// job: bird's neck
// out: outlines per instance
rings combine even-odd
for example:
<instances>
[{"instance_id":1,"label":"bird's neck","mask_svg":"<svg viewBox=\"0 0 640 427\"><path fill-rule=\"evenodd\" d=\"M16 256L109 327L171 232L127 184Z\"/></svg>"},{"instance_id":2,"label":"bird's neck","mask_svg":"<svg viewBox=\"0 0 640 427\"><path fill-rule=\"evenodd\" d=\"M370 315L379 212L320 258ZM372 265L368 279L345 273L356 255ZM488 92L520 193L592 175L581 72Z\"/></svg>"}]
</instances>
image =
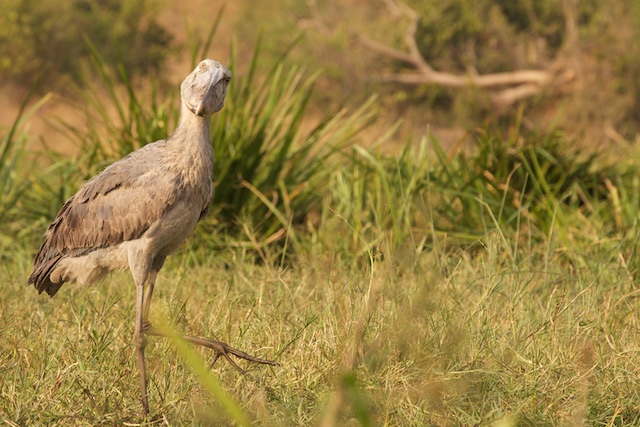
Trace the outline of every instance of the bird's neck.
<instances>
[{"instance_id":1,"label":"bird's neck","mask_svg":"<svg viewBox=\"0 0 640 427\"><path fill-rule=\"evenodd\" d=\"M185 107L183 107L178 125L171 138L170 150L173 152L176 159L180 159L180 163L189 166L183 170L184 176L185 184L193 188L197 188L202 191L202 197L207 203L211 195L211 188L213 164L214 160L213 150L210 139L210 118L195 115Z\"/></svg>"},{"instance_id":2,"label":"bird's neck","mask_svg":"<svg viewBox=\"0 0 640 427\"><path fill-rule=\"evenodd\" d=\"M189 141L193 144L195 139L201 143L206 142L206 144L210 144L210 118L195 115L187 108L184 105L181 110L180 118L176 129L174 132L173 137L180 140Z\"/></svg>"}]
</instances>

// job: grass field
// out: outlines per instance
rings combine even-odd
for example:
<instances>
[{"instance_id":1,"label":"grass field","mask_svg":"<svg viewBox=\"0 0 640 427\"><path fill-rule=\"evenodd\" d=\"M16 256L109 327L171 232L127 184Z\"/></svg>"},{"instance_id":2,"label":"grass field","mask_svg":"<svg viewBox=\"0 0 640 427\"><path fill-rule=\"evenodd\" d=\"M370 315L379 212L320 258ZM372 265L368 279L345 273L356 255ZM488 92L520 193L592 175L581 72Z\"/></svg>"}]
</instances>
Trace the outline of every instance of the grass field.
<instances>
[{"instance_id":1,"label":"grass field","mask_svg":"<svg viewBox=\"0 0 640 427\"><path fill-rule=\"evenodd\" d=\"M175 258L159 280L152 319L170 319L173 329L220 339L261 356L278 360L280 367L246 366L250 372L243 377L221 360L209 374L235 399L253 425L637 425L640 420L638 321L638 293L621 252L612 244L608 250L594 249L589 265L579 268L563 263L553 246L509 258L498 239L487 239L468 252L385 253L383 259L357 269L344 265L338 252L328 250L303 256L294 267L283 269L255 265L233 251L204 257L205 261L193 264L187 250ZM148 352L152 415L143 422L132 342L134 307L133 286L127 274L120 274L89 290L67 286L52 300L25 286L30 261L22 255L13 264L2 266L0 370L3 379L0 397L1 419L8 425L227 425L228 416L171 343L151 337ZM207 350L196 350L203 359L211 358Z\"/></svg>"},{"instance_id":2,"label":"grass field","mask_svg":"<svg viewBox=\"0 0 640 427\"><path fill-rule=\"evenodd\" d=\"M87 129L59 124L80 147L77 159L50 152L29 153L29 136L22 129L22 115L0 139L0 422L10 426L128 425L405 426L627 426L640 425L640 388L638 218L640 202L640 157L632 143L615 159L570 150L571 142L556 134L544 135L521 131L517 122L505 129L476 131L474 153L445 152L428 135L392 157L375 148L394 136L392 130L366 148L357 144L359 132L376 117L372 101L356 111L335 108L314 127L301 128L314 83L304 72L279 65L268 82L258 82L255 65L231 86L226 107L212 122L212 141L217 155L215 203L186 246L165 265L157 285L150 319L169 330L216 338L261 357L278 360L280 367L242 365L249 370L244 377L223 361L206 371L211 352L152 337L147 348L151 415L143 418L133 346L134 286L126 271L86 290L68 284L51 300L26 285L39 237L66 198L87 178L115 158L148 141L164 137L176 121L176 97L153 91L150 101L138 98L124 75L121 87L95 53L104 88L84 94Z\"/></svg>"}]
</instances>

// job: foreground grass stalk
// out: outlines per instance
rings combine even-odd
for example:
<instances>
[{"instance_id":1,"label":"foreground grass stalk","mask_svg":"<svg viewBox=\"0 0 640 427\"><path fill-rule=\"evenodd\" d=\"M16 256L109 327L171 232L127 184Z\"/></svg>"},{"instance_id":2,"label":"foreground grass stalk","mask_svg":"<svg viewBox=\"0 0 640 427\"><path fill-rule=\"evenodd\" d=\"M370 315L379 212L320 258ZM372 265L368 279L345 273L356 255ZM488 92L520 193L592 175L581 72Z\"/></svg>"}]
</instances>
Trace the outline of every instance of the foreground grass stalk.
<instances>
[{"instance_id":1,"label":"foreground grass stalk","mask_svg":"<svg viewBox=\"0 0 640 427\"><path fill-rule=\"evenodd\" d=\"M203 359L194 350L191 345L184 341L178 333L169 326L160 322L158 329L162 331L169 339L190 369L196 376L201 384L219 403L231 420L235 421L240 426L247 427L251 426L250 418L242 408L240 403L225 391L221 384L212 374L209 368Z\"/></svg>"}]
</instances>

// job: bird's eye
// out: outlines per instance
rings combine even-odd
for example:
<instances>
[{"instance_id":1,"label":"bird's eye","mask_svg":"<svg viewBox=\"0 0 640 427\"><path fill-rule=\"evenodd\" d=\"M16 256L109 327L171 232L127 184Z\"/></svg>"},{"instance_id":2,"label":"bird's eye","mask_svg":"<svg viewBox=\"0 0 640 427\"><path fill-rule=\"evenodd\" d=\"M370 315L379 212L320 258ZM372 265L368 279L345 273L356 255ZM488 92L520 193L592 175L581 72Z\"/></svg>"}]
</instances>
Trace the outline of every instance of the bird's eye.
<instances>
[{"instance_id":1,"label":"bird's eye","mask_svg":"<svg viewBox=\"0 0 640 427\"><path fill-rule=\"evenodd\" d=\"M205 62L201 62L203 63L200 63L199 68L201 70L203 70L207 68L207 64Z\"/></svg>"},{"instance_id":2,"label":"bird's eye","mask_svg":"<svg viewBox=\"0 0 640 427\"><path fill-rule=\"evenodd\" d=\"M231 78L226 77L224 81L226 82L224 83L228 85L230 83L231 79Z\"/></svg>"}]
</instances>

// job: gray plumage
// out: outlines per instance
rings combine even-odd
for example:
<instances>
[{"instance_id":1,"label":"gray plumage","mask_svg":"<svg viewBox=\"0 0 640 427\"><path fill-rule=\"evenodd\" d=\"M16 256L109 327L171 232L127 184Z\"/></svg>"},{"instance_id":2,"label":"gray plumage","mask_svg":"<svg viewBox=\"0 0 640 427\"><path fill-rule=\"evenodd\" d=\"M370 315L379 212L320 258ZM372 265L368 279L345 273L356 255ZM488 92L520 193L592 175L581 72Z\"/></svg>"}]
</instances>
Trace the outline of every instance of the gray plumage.
<instances>
[{"instance_id":1,"label":"gray plumage","mask_svg":"<svg viewBox=\"0 0 640 427\"><path fill-rule=\"evenodd\" d=\"M178 127L169 138L146 145L111 165L88 182L65 203L45 234L43 242L34 260L34 270L28 281L39 291L54 296L65 282L76 282L87 285L98 281L112 270L130 268L136 285L136 322L134 332L141 382L143 408L148 412L144 356L145 334L164 336L163 332L153 328L148 320L149 307L156 277L167 256L176 250L206 213L212 196L212 174L214 158L209 132L210 116L222 108L231 76L230 71L220 63L206 58L181 84L181 113ZM259 363L276 364L270 361L255 358L218 341L186 336L185 340L214 349L217 359L221 354L237 368L242 370L229 359L227 353Z\"/></svg>"},{"instance_id":2,"label":"gray plumage","mask_svg":"<svg viewBox=\"0 0 640 427\"><path fill-rule=\"evenodd\" d=\"M127 260L114 259L119 255L126 255L126 250L119 254L113 251L115 246L141 238L171 210L194 199L189 196L195 192L195 183L187 183L178 171L165 171L165 159L177 160L173 152L186 142L170 138L146 146L112 165L82 187L79 192L67 201L47 231L44 241L34 263L34 272L29 280L41 292L45 291L52 297L65 281L78 281L86 285L101 279L109 270L127 267ZM201 205L209 202L209 197L201 197L197 201ZM207 174L202 173L203 186L211 188L206 179ZM191 225L193 221L189 218L184 218L185 225ZM198 206L203 211L205 206Z\"/></svg>"},{"instance_id":3,"label":"gray plumage","mask_svg":"<svg viewBox=\"0 0 640 427\"><path fill-rule=\"evenodd\" d=\"M212 190L213 153L209 138L209 115L222 108L231 74L223 65L211 60L204 60L182 84L182 111L179 126L171 137L147 145L116 162L88 182L66 202L46 232L44 241L34 261L34 271L29 280L41 292L45 291L52 297L65 281L77 281L83 284L90 284L100 279L111 270L127 267L130 242L146 240L143 251L154 259L172 253L193 228L210 202ZM208 114L194 114L199 98L206 95L195 78L211 69L219 80L209 88L217 97L215 101L209 101ZM172 227L162 226L168 219L172 219ZM114 246L123 246L127 250L115 251Z\"/></svg>"}]
</instances>

